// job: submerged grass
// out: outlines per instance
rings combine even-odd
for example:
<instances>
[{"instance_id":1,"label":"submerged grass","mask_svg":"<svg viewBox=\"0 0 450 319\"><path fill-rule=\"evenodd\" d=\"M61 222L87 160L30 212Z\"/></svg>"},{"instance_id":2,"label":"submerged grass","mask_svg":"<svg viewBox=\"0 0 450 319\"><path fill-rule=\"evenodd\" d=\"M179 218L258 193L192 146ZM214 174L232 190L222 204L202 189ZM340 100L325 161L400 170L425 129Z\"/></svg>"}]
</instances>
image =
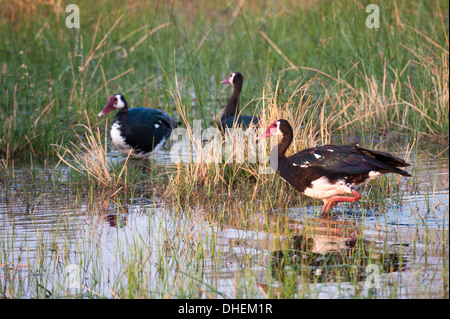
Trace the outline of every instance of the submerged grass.
<instances>
[{"instance_id":1,"label":"submerged grass","mask_svg":"<svg viewBox=\"0 0 450 319\"><path fill-rule=\"evenodd\" d=\"M89 194L67 195L59 197L46 196L30 215L36 227L12 236L1 236L0 277L3 287L0 294L6 298L243 298L411 298L417 292L421 298L448 296L448 278L439 270L436 258L446 257L448 228L437 230L431 221L423 221L431 227L425 231L419 224L424 212L418 212L416 229L409 230L416 240L408 240L401 227L391 227L382 231L350 217L344 220L320 219L312 215L292 218L282 211L276 212L265 207L261 200L245 205L236 200L227 201L211 210L206 210L208 203L182 208L156 205L150 200L134 196L133 205L123 196L102 196L94 189ZM20 227L26 215L17 210L21 205L8 205L9 212L15 219L15 228ZM366 279L373 274L368 265L380 273L380 288L368 289ZM444 262L441 267L444 273L448 264ZM95 198L92 202L86 201L86 196ZM19 195L13 195L12 201L20 199Z\"/></svg>"},{"instance_id":2,"label":"submerged grass","mask_svg":"<svg viewBox=\"0 0 450 319\"><path fill-rule=\"evenodd\" d=\"M107 150L107 142L106 140L107 134L101 135L99 129L94 131L91 126L87 117L88 125L81 125L85 132L79 136L77 133L77 142L71 142L71 147L63 147L58 145L61 151L57 155L61 162L65 164L73 170L81 174L85 175L90 183L101 187L112 188L116 188L121 185L126 186L126 177L127 165L130 155L127 157L120 171L117 171L108 157ZM105 126L105 131L109 130ZM105 140L103 141L104 136Z\"/></svg>"}]
</instances>

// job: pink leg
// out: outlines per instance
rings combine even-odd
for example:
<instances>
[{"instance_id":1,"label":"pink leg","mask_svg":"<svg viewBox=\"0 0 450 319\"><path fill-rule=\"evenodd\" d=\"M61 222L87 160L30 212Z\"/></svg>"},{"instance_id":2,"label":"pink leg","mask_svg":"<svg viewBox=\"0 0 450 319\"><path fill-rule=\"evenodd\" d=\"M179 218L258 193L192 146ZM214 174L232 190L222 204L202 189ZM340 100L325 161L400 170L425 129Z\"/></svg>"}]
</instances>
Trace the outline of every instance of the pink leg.
<instances>
[{"instance_id":1,"label":"pink leg","mask_svg":"<svg viewBox=\"0 0 450 319\"><path fill-rule=\"evenodd\" d=\"M329 198L323 200L324 204L322 208L322 212L325 213L331 208L339 202L353 202L358 200L361 198L361 194L359 193L355 190L353 190L352 193L353 197L343 196L333 196Z\"/></svg>"}]
</instances>

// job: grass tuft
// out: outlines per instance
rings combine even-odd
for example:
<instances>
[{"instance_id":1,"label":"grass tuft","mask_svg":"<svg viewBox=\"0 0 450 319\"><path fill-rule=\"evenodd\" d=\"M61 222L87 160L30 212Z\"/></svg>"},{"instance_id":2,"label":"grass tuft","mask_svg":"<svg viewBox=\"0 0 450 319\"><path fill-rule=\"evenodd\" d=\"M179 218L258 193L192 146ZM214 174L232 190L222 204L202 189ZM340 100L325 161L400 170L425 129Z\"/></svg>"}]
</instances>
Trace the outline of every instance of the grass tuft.
<instances>
[{"instance_id":1,"label":"grass tuft","mask_svg":"<svg viewBox=\"0 0 450 319\"><path fill-rule=\"evenodd\" d=\"M107 140L102 138L108 134L101 134L100 129L92 129L89 120L87 120L88 125L80 125L84 133L76 133L77 140L74 142L70 141L71 147L55 145L60 150L57 154L59 159L73 170L83 175L88 179L89 183L102 187L111 188L115 189L120 186L127 187L126 179L127 169L127 165L131 152L126 159L120 171L116 169L108 157L107 150ZM106 121L105 128L105 132L108 130Z\"/></svg>"}]
</instances>

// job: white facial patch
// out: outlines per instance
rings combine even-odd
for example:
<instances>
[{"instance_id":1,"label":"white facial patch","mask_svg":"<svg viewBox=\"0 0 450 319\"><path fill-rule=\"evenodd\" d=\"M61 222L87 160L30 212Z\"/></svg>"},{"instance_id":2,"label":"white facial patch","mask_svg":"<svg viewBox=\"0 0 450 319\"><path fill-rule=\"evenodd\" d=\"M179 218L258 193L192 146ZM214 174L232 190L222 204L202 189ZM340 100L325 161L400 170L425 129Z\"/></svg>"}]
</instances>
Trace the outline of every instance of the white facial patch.
<instances>
[{"instance_id":1,"label":"white facial patch","mask_svg":"<svg viewBox=\"0 0 450 319\"><path fill-rule=\"evenodd\" d=\"M124 107L125 105L121 98L121 95L116 95L117 101L117 103L115 107L118 109L120 109Z\"/></svg>"},{"instance_id":2,"label":"white facial patch","mask_svg":"<svg viewBox=\"0 0 450 319\"><path fill-rule=\"evenodd\" d=\"M155 124L154 126L156 129L160 127L160 125L159 124Z\"/></svg>"},{"instance_id":3,"label":"white facial patch","mask_svg":"<svg viewBox=\"0 0 450 319\"><path fill-rule=\"evenodd\" d=\"M279 135L283 135L283 134L279 128L280 126L280 122L278 121L276 122L277 126L276 128L270 128L270 132L271 136Z\"/></svg>"},{"instance_id":4,"label":"white facial patch","mask_svg":"<svg viewBox=\"0 0 450 319\"><path fill-rule=\"evenodd\" d=\"M232 84L233 84L233 82L236 72L235 74L234 72L230 74L229 83Z\"/></svg>"}]
</instances>

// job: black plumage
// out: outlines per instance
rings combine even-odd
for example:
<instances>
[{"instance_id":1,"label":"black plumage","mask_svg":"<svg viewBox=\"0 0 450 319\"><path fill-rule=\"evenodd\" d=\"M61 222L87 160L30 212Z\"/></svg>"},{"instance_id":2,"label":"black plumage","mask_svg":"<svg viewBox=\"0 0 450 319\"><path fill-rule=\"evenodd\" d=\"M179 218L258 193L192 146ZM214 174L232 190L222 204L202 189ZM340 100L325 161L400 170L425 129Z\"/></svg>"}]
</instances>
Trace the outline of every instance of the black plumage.
<instances>
[{"instance_id":1,"label":"black plumage","mask_svg":"<svg viewBox=\"0 0 450 319\"><path fill-rule=\"evenodd\" d=\"M305 149L288 157L284 156L293 139L293 130L289 123L282 119L272 123L264 134L257 139L275 135L282 135L282 141L271 151L270 160L270 165L279 175L298 191L308 196L324 200L323 212L327 212L337 201L358 201L361 195L354 189L385 173L396 173L405 176L412 176L400 167L411 166L403 160L384 152L365 149L356 144L338 146L334 145L327 145ZM354 197L341 196L352 193Z\"/></svg>"},{"instance_id":2,"label":"black plumage","mask_svg":"<svg viewBox=\"0 0 450 319\"><path fill-rule=\"evenodd\" d=\"M232 128L236 121L236 126L246 129L251 125L257 125L259 122L259 118L255 116L245 116L239 115L239 99L243 84L244 78L242 74L238 72L232 72L227 79L221 82L223 84L228 84L228 83L233 85L233 91L232 95L229 99L227 104L221 117L217 124L219 128L223 131L227 128Z\"/></svg>"},{"instance_id":3,"label":"black plumage","mask_svg":"<svg viewBox=\"0 0 450 319\"><path fill-rule=\"evenodd\" d=\"M172 130L178 126L178 122L166 112L159 110L150 108L140 107L129 108L126 100L124 96L120 94L114 94L109 100L103 111L99 113L99 117L115 109L119 110L113 120L110 133L113 143L122 154L128 155L131 149L133 149L131 156L138 158L145 158L149 156L163 145L166 139L170 137Z\"/></svg>"}]
</instances>

